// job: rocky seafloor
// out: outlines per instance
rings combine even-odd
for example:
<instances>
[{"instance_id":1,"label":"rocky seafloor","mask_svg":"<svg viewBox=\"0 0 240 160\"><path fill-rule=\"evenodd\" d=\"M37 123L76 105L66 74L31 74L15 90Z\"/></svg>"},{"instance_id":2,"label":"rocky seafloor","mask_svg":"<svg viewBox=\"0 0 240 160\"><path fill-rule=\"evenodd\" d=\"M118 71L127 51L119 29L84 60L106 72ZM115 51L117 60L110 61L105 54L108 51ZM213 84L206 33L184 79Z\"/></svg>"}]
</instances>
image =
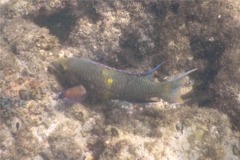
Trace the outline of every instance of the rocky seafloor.
<instances>
[{"instance_id":1,"label":"rocky seafloor","mask_svg":"<svg viewBox=\"0 0 240 160\"><path fill-rule=\"evenodd\" d=\"M25 0L0 0L0 160L134 160L183 160L187 159L210 160L240 160L240 34L240 1L232 0L205 1L201 0L185 1L181 0L165 1L149 0L143 1L116 1L108 0L104 1L58 0L49 1L37 0L33 1ZM186 89L191 100L187 105L176 106L162 101L154 103L137 104L118 101L114 102L95 102L69 103L56 99L57 94L64 89L71 87L72 83L67 78L59 80L52 70L51 62L62 57L82 57L97 61L115 68L139 72L147 71L165 60L165 64L158 69L156 77L160 82L193 68L199 69L189 76L192 86Z\"/></svg>"}]
</instances>

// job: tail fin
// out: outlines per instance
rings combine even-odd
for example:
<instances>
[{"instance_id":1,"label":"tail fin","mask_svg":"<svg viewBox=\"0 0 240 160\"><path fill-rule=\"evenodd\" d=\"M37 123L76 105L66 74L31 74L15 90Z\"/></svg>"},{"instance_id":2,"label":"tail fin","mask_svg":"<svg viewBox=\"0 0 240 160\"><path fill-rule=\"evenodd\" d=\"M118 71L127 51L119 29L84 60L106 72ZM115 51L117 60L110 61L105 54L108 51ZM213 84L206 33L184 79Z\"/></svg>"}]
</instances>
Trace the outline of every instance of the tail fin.
<instances>
[{"instance_id":1,"label":"tail fin","mask_svg":"<svg viewBox=\"0 0 240 160\"><path fill-rule=\"evenodd\" d=\"M185 85L186 85L186 76L191 73L197 70L197 68L196 68L194 69L193 69L189 71L182 74L178 77L173 80L169 81L170 94L169 94L167 98L170 102L174 103L181 104L185 103L187 101L184 101L181 97L181 90L180 88Z\"/></svg>"}]
</instances>

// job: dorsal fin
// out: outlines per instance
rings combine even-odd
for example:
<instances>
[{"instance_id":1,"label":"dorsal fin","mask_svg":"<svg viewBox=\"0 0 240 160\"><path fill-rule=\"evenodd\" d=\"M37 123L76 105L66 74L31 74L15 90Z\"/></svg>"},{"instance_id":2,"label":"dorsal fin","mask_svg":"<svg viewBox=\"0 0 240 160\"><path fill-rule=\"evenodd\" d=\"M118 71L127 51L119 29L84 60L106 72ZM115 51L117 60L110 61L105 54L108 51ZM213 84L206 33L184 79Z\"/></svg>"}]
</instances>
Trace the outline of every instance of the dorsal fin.
<instances>
[{"instance_id":1,"label":"dorsal fin","mask_svg":"<svg viewBox=\"0 0 240 160\"><path fill-rule=\"evenodd\" d=\"M148 78L152 79L151 78L153 77L153 73L163 64L166 62L163 62L157 65L156 67L149 71L142 73L129 72L129 71L117 69L110 67L100 63L93 61L83 58L80 58L86 61L90 61L89 62L94 64L97 65L107 68L111 70L115 70L119 72L121 72L127 74L133 75L140 76Z\"/></svg>"},{"instance_id":2,"label":"dorsal fin","mask_svg":"<svg viewBox=\"0 0 240 160\"><path fill-rule=\"evenodd\" d=\"M165 63L166 62L163 62L159 64L151 70L147 72L143 73L140 74L140 75L148 78L152 78L154 74L154 73L161 65Z\"/></svg>"}]
</instances>

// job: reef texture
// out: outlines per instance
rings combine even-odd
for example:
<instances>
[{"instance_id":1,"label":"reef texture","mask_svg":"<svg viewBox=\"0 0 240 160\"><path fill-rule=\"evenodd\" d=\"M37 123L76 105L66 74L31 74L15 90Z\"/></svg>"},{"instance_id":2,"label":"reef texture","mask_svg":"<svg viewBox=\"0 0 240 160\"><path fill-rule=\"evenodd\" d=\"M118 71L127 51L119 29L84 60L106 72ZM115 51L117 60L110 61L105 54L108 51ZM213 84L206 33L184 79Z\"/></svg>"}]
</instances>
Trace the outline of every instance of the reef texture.
<instances>
[{"instance_id":1,"label":"reef texture","mask_svg":"<svg viewBox=\"0 0 240 160\"><path fill-rule=\"evenodd\" d=\"M57 0L49 1L37 0L33 1L25 0L0 0L0 160L7 160L93 160L97 159L106 160L130 160L134 159L145 160L212 159L223 160L227 159L236 160L240 159L240 35L240 1L232 0L204 1L200 0L188 1L124 1L99 1ZM149 104L135 104L117 101L113 102L92 102L74 103L55 99L58 93L62 90L73 85L67 78L58 79L51 62L58 58L72 56L84 57L117 68L140 72L148 70L160 63L166 61L156 74L156 78L160 81L170 78L190 69L199 68L196 72L190 75L190 80L194 86L186 89L191 91L185 96L190 98L189 104L185 106L174 106L161 101Z\"/></svg>"}]
</instances>

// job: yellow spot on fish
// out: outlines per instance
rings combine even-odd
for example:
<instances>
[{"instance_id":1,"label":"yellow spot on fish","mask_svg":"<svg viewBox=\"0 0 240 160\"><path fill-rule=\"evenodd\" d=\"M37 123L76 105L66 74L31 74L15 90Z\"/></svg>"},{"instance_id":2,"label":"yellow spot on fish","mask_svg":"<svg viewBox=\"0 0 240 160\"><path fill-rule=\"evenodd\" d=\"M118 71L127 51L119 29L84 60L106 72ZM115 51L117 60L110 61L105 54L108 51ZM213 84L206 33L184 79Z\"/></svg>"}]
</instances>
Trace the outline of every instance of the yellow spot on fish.
<instances>
[{"instance_id":1,"label":"yellow spot on fish","mask_svg":"<svg viewBox=\"0 0 240 160\"><path fill-rule=\"evenodd\" d=\"M107 80L107 85L112 85L113 81L114 80L110 78L108 79Z\"/></svg>"}]
</instances>

